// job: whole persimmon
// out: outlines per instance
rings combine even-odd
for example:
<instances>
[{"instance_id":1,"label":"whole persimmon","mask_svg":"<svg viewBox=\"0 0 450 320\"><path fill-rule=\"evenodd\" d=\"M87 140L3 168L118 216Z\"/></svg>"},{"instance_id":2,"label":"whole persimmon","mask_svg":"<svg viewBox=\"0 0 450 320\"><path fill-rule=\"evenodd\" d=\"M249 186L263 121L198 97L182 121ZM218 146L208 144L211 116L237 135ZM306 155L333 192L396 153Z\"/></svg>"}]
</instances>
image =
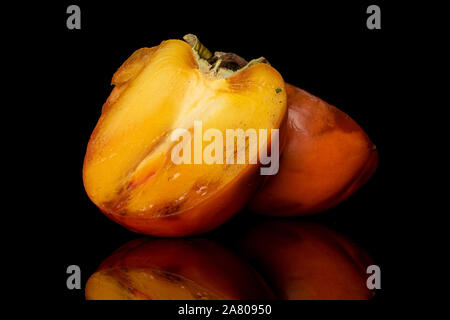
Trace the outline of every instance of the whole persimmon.
<instances>
[{"instance_id":1,"label":"whole persimmon","mask_svg":"<svg viewBox=\"0 0 450 320\"><path fill-rule=\"evenodd\" d=\"M280 129L284 122L286 111L286 95L284 82L280 74L262 58L246 62L235 55L218 52L214 55L192 35L187 35L186 41L176 40L163 41L159 46L137 50L114 74L112 82L115 86L103 107L101 115L88 143L83 169L83 182L88 196L106 216L135 232L160 236L182 236L206 232L223 223L244 206L262 181L260 173L261 162L246 151L255 147L257 151L272 148L272 131ZM258 146L240 135L236 144L233 135L228 142L229 130L239 132L256 131ZM206 163L202 156L217 161ZM197 128L200 128L200 146L198 142ZM260 130L267 130L266 136L259 134ZM227 142L218 142L226 136ZM244 154L243 158L239 162L239 154ZM182 132L174 139L175 132Z\"/></svg>"},{"instance_id":2,"label":"whole persimmon","mask_svg":"<svg viewBox=\"0 0 450 320\"><path fill-rule=\"evenodd\" d=\"M293 216L313 214L323 211L343 201L360 188L373 175L378 163L378 153L375 146L361 127L344 112L311 94L290 84L286 84L288 104L288 113L285 145L280 160L280 167L277 174L268 177L264 185L258 191L249 206L252 210L266 215L279 216Z\"/></svg>"},{"instance_id":3,"label":"whole persimmon","mask_svg":"<svg viewBox=\"0 0 450 320\"><path fill-rule=\"evenodd\" d=\"M366 300L373 297L374 292L368 289L366 282L369 275L366 272L368 266L372 264L372 260L367 253L359 248L347 238L319 224L302 221L285 221L265 221L250 228L243 237L240 243L240 247L244 254L260 273L271 287L277 298L289 300Z\"/></svg>"},{"instance_id":4,"label":"whole persimmon","mask_svg":"<svg viewBox=\"0 0 450 320\"><path fill-rule=\"evenodd\" d=\"M143 238L130 241L115 252L101 263L96 272L88 279L85 289L85 295L87 300L190 300L269 299L273 298L273 294L266 284L255 270L246 262L230 251L209 240L196 238L186 239L155 239Z\"/></svg>"}]
</instances>

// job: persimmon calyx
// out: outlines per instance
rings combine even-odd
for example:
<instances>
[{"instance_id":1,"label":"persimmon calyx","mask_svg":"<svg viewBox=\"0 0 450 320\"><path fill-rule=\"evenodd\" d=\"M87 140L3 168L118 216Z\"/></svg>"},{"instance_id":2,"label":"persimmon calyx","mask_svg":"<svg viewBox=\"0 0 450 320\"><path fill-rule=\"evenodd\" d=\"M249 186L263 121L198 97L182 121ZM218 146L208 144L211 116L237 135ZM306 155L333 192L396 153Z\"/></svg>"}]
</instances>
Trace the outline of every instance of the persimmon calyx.
<instances>
[{"instance_id":1,"label":"persimmon calyx","mask_svg":"<svg viewBox=\"0 0 450 320\"><path fill-rule=\"evenodd\" d=\"M243 71L253 65L260 63L270 64L266 58L262 57L247 62L245 59L234 53L216 52L213 54L203 45L195 35L191 34L187 34L183 38L192 48L194 55L198 64L199 68L203 73L211 75L217 78L221 78L225 79Z\"/></svg>"}]
</instances>

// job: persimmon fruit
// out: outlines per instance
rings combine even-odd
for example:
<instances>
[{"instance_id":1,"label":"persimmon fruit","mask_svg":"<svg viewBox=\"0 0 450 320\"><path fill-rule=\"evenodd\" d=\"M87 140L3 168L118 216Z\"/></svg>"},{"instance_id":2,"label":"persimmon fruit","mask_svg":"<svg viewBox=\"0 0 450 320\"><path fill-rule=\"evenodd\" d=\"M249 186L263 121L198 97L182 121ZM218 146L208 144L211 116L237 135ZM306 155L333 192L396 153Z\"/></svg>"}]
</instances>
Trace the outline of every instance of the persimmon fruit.
<instances>
[{"instance_id":1,"label":"persimmon fruit","mask_svg":"<svg viewBox=\"0 0 450 320\"><path fill-rule=\"evenodd\" d=\"M378 154L377 149L363 129L351 118L342 111L319 98L290 84L286 84L288 109L286 136L285 145L280 158L280 168L276 175L268 176L264 184L251 201L250 206L252 210L266 215L277 216L296 216L312 214L321 212L345 200L367 182L374 172L378 164Z\"/></svg>"},{"instance_id":2,"label":"persimmon fruit","mask_svg":"<svg viewBox=\"0 0 450 320\"><path fill-rule=\"evenodd\" d=\"M285 121L286 107L286 95L284 82L280 74L262 58L246 62L235 55L218 52L213 54L192 35L187 35L184 40L166 40L156 47L138 49L114 74L112 81L114 88L103 107L101 115L88 143L83 169L83 182L88 196L106 216L133 231L158 236L182 236L206 232L218 226L244 207L262 180L259 170L260 162L253 163L246 152L246 162L229 164L223 159L224 164L216 163L210 164L196 163L194 152L189 156L183 148L182 154L192 161L185 163L174 163L172 156L174 150L181 142L173 141L171 133L179 129L192 133L196 121L201 121L203 130L213 129L225 136L228 129L242 129L266 130L270 132L257 149L270 148L272 141L271 130L280 128ZM228 142L222 145L223 158L227 157ZM199 152L203 153L208 146L204 144ZM239 151L236 143L234 153Z\"/></svg>"},{"instance_id":3,"label":"persimmon fruit","mask_svg":"<svg viewBox=\"0 0 450 320\"><path fill-rule=\"evenodd\" d=\"M369 276L366 272L368 266L373 263L371 257L347 238L326 227L316 223L301 221L285 221L265 221L250 228L241 239L239 247L272 289L277 298L288 300L367 300L373 297L374 291L368 289L366 282Z\"/></svg>"},{"instance_id":4,"label":"persimmon fruit","mask_svg":"<svg viewBox=\"0 0 450 320\"><path fill-rule=\"evenodd\" d=\"M361 127L345 113L310 93L285 83L279 73L263 58L247 61L232 53L217 52L213 54L192 35L187 35L184 40L168 40L155 47L139 49L126 60L113 76L112 83L114 87L102 109L102 113L88 143L83 168L83 181L88 196L106 216L135 232L159 236L183 236L201 233L211 230L223 223L248 204L250 209L262 214L277 216L298 216L321 212L343 201L359 189L373 174L378 164L378 153L375 146ZM256 131L266 130L269 134L256 142L245 137L242 145L231 143L216 144L217 135L205 139L214 143L196 146L196 123L201 123L202 131L214 130L224 138L229 130ZM261 162L252 158L249 149L256 149L258 160L263 149L269 150L274 144L281 156L272 175L265 178L260 173ZM173 155L181 143L173 138L173 132L181 129L188 133L189 146L194 145L194 151L182 149L182 162L174 162ZM207 150L219 161L206 164L197 160L198 153L203 156ZM229 162L244 148L244 162ZM270 133L274 130L280 130L280 140L274 140Z\"/></svg>"},{"instance_id":5,"label":"persimmon fruit","mask_svg":"<svg viewBox=\"0 0 450 320\"><path fill-rule=\"evenodd\" d=\"M85 287L85 295L87 300L186 300L273 299L273 294L259 274L246 262L233 253L212 241L200 238L182 239L159 239L141 238L129 242L117 250L100 264L96 272L90 276Z\"/></svg>"}]
</instances>

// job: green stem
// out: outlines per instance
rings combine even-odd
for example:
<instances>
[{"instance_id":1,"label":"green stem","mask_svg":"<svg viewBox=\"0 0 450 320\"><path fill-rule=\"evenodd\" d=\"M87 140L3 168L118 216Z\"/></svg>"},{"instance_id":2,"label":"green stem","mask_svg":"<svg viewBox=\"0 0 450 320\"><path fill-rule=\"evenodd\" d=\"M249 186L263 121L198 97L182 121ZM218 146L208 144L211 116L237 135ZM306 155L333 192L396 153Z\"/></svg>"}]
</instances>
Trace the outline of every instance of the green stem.
<instances>
[{"instance_id":1,"label":"green stem","mask_svg":"<svg viewBox=\"0 0 450 320\"><path fill-rule=\"evenodd\" d=\"M249 62L237 55L233 53L215 52L214 55L203 45L195 35L191 34L187 34L182 38L191 46L201 71L207 74L211 74L219 78L227 78L248 68L253 65L260 63L265 63L270 65L268 61L263 57L256 59L254 59Z\"/></svg>"},{"instance_id":2,"label":"green stem","mask_svg":"<svg viewBox=\"0 0 450 320\"><path fill-rule=\"evenodd\" d=\"M188 34L183 37L183 38L187 43L191 45L192 49L198 54L200 58L207 60L209 59L213 56L211 52L198 40L197 36L196 36L192 34Z\"/></svg>"}]
</instances>

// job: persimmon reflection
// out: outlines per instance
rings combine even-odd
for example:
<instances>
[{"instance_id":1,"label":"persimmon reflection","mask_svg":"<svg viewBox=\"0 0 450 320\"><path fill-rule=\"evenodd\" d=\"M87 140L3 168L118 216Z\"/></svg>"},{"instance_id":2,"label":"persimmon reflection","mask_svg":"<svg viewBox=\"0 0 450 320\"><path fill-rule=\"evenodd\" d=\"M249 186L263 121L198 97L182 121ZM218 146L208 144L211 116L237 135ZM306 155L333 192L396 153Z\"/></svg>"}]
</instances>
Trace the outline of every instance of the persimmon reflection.
<instances>
[{"instance_id":1,"label":"persimmon reflection","mask_svg":"<svg viewBox=\"0 0 450 320\"><path fill-rule=\"evenodd\" d=\"M361 300L370 299L374 294L366 287L366 268L373 263L368 255L345 237L321 225L309 222L284 220L264 222L252 228L245 236L241 244L242 249L279 298L291 300Z\"/></svg>"},{"instance_id":2,"label":"persimmon reflection","mask_svg":"<svg viewBox=\"0 0 450 320\"><path fill-rule=\"evenodd\" d=\"M85 291L86 299L91 300L193 300L264 299L273 298L273 294L259 275L251 266L230 251L207 239L158 239L142 238L127 243L102 262L98 269L88 280Z\"/></svg>"}]
</instances>

